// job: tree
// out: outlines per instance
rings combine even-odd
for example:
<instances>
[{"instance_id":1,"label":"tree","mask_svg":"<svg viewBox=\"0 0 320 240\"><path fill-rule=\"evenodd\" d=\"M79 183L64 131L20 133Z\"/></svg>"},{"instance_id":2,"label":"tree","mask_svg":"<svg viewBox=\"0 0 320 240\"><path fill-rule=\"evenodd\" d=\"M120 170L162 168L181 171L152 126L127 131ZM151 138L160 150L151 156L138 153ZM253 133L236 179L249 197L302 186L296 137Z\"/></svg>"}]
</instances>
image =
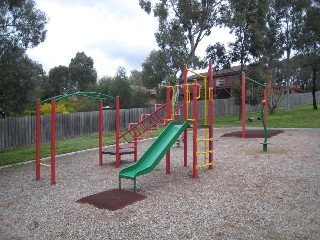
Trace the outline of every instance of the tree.
<instances>
[{"instance_id":1,"label":"tree","mask_svg":"<svg viewBox=\"0 0 320 240\"><path fill-rule=\"evenodd\" d=\"M254 59L259 57L263 48L263 38L265 33L266 23L265 24L268 7L267 1L260 1L256 0L252 1L242 0L228 0L229 4L226 10L223 15L222 21L225 26L230 28L230 32L235 35L235 41L229 44L229 48L231 49L231 62L240 62L241 68L241 72L243 72L245 65L253 61ZM235 104L241 106L241 103L236 96L235 99ZM235 86L234 93L236 93L240 86ZM241 119L241 108L239 108L239 119Z\"/></svg>"},{"instance_id":2,"label":"tree","mask_svg":"<svg viewBox=\"0 0 320 240\"><path fill-rule=\"evenodd\" d=\"M242 0L229 0L229 4L227 9L223 17L223 22L225 26L230 28L230 33L235 34L235 41L229 44L230 50L231 48L232 62L236 62L239 61L241 66L241 71L243 71L245 65L255 59L259 57L264 46L262 41L264 37L266 26L266 17L268 6L267 1L260 1L256 0L252 1Z\"/></svg>"},{"instance_id":3,"label":"tree","mask_svg":"<svg viewBox=\"0 0 320 240\"><path fill-rule=\"evenodd\" d=\"M196 54L196 49L203 38L210 35L213 26L217 25L220 7L223 7L223 1L219 0L209 0L205 1L195 0L160 0L156 1L146 0L139 0L140 7L150 14L153 10L154 16L158 18L159 24L158 30L155 34L156 40L160 48L167 57L166 63L173 71L175 76L178 71L182 69L182 65L186 64L192 67L196 67L200 65L200 61Z\"/></svg>"},{"instance_id":4,"label":"tree","mask_svg":"<svg viewBox=\"0 0 320 240\"><path fill-rule=\"evenodd\" d=\"M96 84L97 78L97 73L94 67L94 62L92 58L87 56L84 52L78 52L75 57L71 59L71 61L69 65L69 79L72 87L72 91L74 92L79 91L86 91L87 88L91 85L92 85Z\"/></svg>"},{"instance_id":5,"label":"tree","mask_svg":"<svg viewBox=\"0 0 320 240\"><path fill-rule=\"evenodd\" d=\"M72 91L69 81L69 72L68 67L60 65L57 67L53 67L55 68L50 69L48 78L43 87L44 87L45 92L44 94L44 98L48 98L53 96L65 94L73 92Z\"/></svg>"},{"instance_id":6,"label":"tree","mask_svg":"<svg viewBox=\"0 0 320 240\"><path fill-rule=\"evenodd\" d=\"M126 75L126 71L124 67L119 67L117 70L116 75L110 89L110 94L113 96L119 96L121 100L120 102L120 106L124 108L127 108L131 106L131 93L132 93L128 78Z\"/></svg>"},{"instance_id":7,"label":"tree","mask_svg":"<svg viewBox=\"0 0 320 240\"><path fill-rule=\"evenodd\" d=\"M142 86L142 72L134 69L134 71L133 69L130 73L129 80L131 85Z\"/></svg>"},{"instance_id":8,"label":"tree","mask_svg":"<svg viewBox=\"0 0 320 240\"><path fill-rule=\"evenodd\" d=\"M21 114L28 105L38 97L39 92L37 86L40 80L39 77L44 74L41 66L29 59L25 54L26 48L34 47L45 40L46 33L45 26L47 22L45 14L36 8L35 2L31 0L0 0L0 12L1 16L0 27L0 83L1 87L0 92L0 107L3 108L8 115L13 115L13 113Z\"/></svg>"},{"instance_id":9,"label":"tree","mask_svg":"<svg viewBox=\"0 0 320 240\"><path fill-rule=\"evenodd\" d=\"M142 82L145 87L149 89L158 88L159 83L160 83L168 78L167 77L171 75L170 72L169 68L166 63L166 56L163 51L159 50L157 51L153 50L149 55L142 65Z\"/></svg>"},{"instance_id":10,"label":"tree","mask_svg":"<svg viewBox=\"0 0 320 240\"><path fill-rule=\"evenodd\" d=\"M32 0L0 0L0 10L1 14L0 29L0 56L8 50L8 45L25 50L36 46L45 40L46 34L45 26L47 23L47 19L45 14L36 8L36 3Z\"/></svg>"},{"instance_id":11,"label":"tree","mask_svg":"<svg viewBox=\"0 0 320 240\"><path fill-rule=\"evenodd\" d=\"M4 109L8 116L21 115L26 108L33 106L36 99L40 97L40 92L37 86L41 85L41 79L44 74L42 66L36 63L30 59L24 54L18 51L19 52L15 52L9 53L3 56L2 57L3 62L1 62L0 69L1 67L0 76L1 85L0 94L0 105L2 109Z\"/></svg>"},{"instance_id":12,"label":"tree","mask_svg":"<svg viewBox=\"0 0 320 240\"><path fill-rule=\"evenodd\" d=\"M319 62L320 62L320 1L312 1L307 9L306 14L304 17L304 24L300 35L298 38L298 42L297 46L300 52L306 56L304 62L307 66L311 68L312 76L312 87L313 105L313 109L318 110L316 96L315 94L317 89L316 85L318 76L317 73L319 72L320 66Z\"/></svg>"},{"instance_id":13,"label":"tree","mask_svg":"<svg viewBox=\"0 0 320 240\"><path fill-rule=\"evenodd\" d=\"M299 34L303 26L303 17L306 13L306 9L310 4L310 0L299 1L301 0L275 0L274 9L275 7L275 12L277 17L277 21L282 25L278 30L280 31L280 35L282 40L281 45L282 43L282 49L285 55L286 63L285 67L286 71L284 76L285 78L287 89L286 100L287 98L286 105L286 111L290 111L290 103L289 99L290 97L289 93L290 83L291 85L290 78L291 72L290 59L294 50L296 50L297 42Z\"/></svg>"},{"instance_id":14,"label":"tree","mask_svg":"<svg viewBox=\"0 0 320 240\"><path fill-rule=\"evenodd\" d=\"M207 61L212 61L213 67L216 71L219 70L226 69L231 67L231 59L229 54L226 49L224 45L219 42L213 45L209 45L206 49L206 56L204 61L209 62Z\"/></svg>"}]
</instances>

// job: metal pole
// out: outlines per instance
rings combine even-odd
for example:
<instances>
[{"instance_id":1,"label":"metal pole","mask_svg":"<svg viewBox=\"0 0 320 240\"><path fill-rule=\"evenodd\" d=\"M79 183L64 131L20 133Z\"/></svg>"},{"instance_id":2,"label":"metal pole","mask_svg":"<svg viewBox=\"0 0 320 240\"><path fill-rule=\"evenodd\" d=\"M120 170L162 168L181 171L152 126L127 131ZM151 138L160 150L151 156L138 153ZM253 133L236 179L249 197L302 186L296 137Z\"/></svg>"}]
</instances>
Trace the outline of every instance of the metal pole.
<instances>
[{"instance_id":1,"label":"metal pole","mask_svg":"<svg viewBox=\"0 0 320 240\"><path fill-rule=\"evenodd\" d=\"M40 104L40 99L36 100L36 137L35 135L36 139L36 180L40 180L40 157L41 139L40 141L41 136L41 132L40 117L40 109L41 105Z\"/></svg>"},{"instance_id":2,"label":"metal pole","mask_svg":"<svg viewBox=\"0 0 320 240\"><path fill-rule=\"evenodd\" d=\"M104 102L100 101L99 106L99 165L101 166L103 162L102 150L103 140L103 103Z\"/></svg>"},{"instance_id":3,"label":"metal pole","mask_svg":"<svg viewBox=\"0 0 320 240\"><path fill-rule=\"evenodd\" d=\"M116 168L119 168L120 166L120 138L119 140L120 134L120 105L119 96L116 96L116 120L115 118L116 124L115 123L116 127Z\"/></svg>"},{"instance_id":4,"label":"metal pole","mask_svg":"<svg viewBox=\"0 0 320 240\"><path fill-rule=\"evenodd\" d=\"M241 101L242 113L241 115L242 119L242 138L245 138L246 136L246 84L246 80L245 73L242 73L241 78L241 89L242 103Z\"/></svg>"},{"instance_id":5,"label":"metal pole","mask_svg":"<svg viewBox=\"0 0 320 240\"><path fill-rule=\"evenodd\" d=\"M187 121L188 119L188 113L187 115L188 109L187 111L188 106L187 101L188 98L187 93L188 95L187 90L188 86L186 85L187 83L187 74L188 72L187 67L188 66L184 65L183 72L184 95L184 120ZM188 138L187 133L187 129L185 129L184 132L183 136L184 148L184 167L187 167L188 165L187 153L188 151L187 140Z\"/></svg>"},{"instance_id":6,"label":"metal pole","mask_svg":"<svg viewBox=\"0 0 320 240\"><path fill-rule=\"evenodd\" d=\"M214 128L213 129L214 112L214 108L213 89L213 84L212 65L212 61L210 61L209 64L209 140L210 138L209 145L209 152L210 150L209 157L209 163L212 163L209 165L209 169L212 169L213 167L213 148L214 142L213 134Z\"/></svg>"},{"instance_id":7,"label":"metal pole","mask_svg":"<svg viewBox=\"0 0 320 240\"><path fill-rule=\"evenodd\" d=\"M264 107L264 119L266 125L267 123L267 104L265 104ZM264 91L264 100L268 101L267 100L267 90L265 86Z\"/></svg>"},{"instance_id":8,"label":"metal pole","mask_svg":"<svg viewBox=\"0 0 320 240\"><path fill-rule=\"evenodd\" d=\"M55 168L55 164L56 146L56 100L57 99L53 98L51 100L51 184L56 184Z\"/></svg>"},{"instance_id":9,"label":"metal pole","mask_svg":"<svg viewBox=\"0 0 320 240\"><path fill-rule=\"evenodd\" d=\"M193 177L197 177L197 126L198 122L197 105L197 82L198 81L194 80L193 84L193 119L194 117L193 126Z\"/></svg>"},{"instance_id":10,"label":"metal pole","mask_svg":"<svg viewBox=\"0 0 320 240\"><path fill-rule=\"evenodd\" d=\"M173 114L172 112L171 114L170 108L170 104L171 100L170 95L170 86L168 83L166 91L166 118L168 121L170 118L172 122L173 118L172 120L174 112ZM170 172L170 149L166 154L166 173L169 174Z\"/></svg>"},{"instance_id":11,"label":"metal pole","mask_svg":"<svg viewBox=\"0 0 320 240\"><path fill-rule=\"evenodd\" d=\"M138 152L137 154L138 148L138 134L136 131L134 134L134 161L135 163L138 159Z\"/></svg>"}]
</instances>

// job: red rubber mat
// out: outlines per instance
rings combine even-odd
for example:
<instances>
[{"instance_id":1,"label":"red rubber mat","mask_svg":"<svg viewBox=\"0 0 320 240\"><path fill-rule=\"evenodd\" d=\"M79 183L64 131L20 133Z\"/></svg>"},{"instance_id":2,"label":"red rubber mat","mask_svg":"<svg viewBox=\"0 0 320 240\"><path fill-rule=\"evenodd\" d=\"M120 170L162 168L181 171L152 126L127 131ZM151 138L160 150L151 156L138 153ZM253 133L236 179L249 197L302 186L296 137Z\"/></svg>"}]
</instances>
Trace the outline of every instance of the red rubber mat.
<instances>
[{"instance_id":1,"label":"red rubber mat","mask_svg":"<svg viewBox=\"0 0 320 240\"><path fill-rule=\"evenodd\" d=\"M76 202L81 203L87 203L91 204L100 209L107 209L113 211L123 208L136 202L142 200L146 198L144 195L130 191L124 190L114 189L110 190L95 194L84 197L76 201Z\"/></svg>"},{"instance_id":2,"label":"red rubber mat","mask_svg":"<svg viewBox=\"0 0 320 240\"><path fill-rule=\"evenodd\" d=\"M264 138L264 130L255 130L249 129L251 130L246 130L246 138ZM222 135L222 137L242 137L242 131L235 131L237 132L233 132L227 133ZM274 136L284 132L283 130L268 130L268 138L270 138Z\"/></svg>"}]
</instances>

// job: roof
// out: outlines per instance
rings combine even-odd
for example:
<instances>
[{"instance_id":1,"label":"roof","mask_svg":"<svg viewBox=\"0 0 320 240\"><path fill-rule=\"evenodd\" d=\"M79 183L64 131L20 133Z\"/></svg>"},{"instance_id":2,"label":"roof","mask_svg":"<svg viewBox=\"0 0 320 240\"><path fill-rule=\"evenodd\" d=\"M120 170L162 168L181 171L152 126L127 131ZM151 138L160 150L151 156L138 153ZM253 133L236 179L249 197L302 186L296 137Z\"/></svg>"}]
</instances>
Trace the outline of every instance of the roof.
<instances>
[{"instance_id":1,"label":"roof","mask_svg":"<svg viewBox=\"0 0 320 240\"><path fill-rule=\"evenodd\" d=\"M238 66L233 66L227 69L220 70L216 71L213 71L213 78L221 77L222 76L237 75L241 73L241 67L240 65ZM202 77L198 75L195 74L187 78L189 82L195 80L193 79L202 80ZM205 76L207 75L207 72L203 72L199 74ZM246 67L245 68L246 70Z\"/></svg>"}]
</instances>

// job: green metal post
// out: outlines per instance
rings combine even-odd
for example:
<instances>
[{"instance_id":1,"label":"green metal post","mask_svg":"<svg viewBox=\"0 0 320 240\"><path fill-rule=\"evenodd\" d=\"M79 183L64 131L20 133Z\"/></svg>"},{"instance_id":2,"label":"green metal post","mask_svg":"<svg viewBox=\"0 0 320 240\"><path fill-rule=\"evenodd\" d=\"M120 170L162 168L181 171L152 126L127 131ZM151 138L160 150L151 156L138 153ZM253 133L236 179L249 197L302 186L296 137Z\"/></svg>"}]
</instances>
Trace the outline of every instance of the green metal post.
<instances>
[{"instance_id":1,"label":"green metal post","mask_svg":"<svg viewBox=\"0 0 320 240\"><path fill-rule=\"evenodd\" d=\"M261 102L262 106L260 114L260 116L264 129L264 135L263 150L265 152L267 152L267 145L268 145L267 141L268 133L264 118L264 107L266 104L267 103L266 100L262 100Z\"/></svg>"}]
</instances>

